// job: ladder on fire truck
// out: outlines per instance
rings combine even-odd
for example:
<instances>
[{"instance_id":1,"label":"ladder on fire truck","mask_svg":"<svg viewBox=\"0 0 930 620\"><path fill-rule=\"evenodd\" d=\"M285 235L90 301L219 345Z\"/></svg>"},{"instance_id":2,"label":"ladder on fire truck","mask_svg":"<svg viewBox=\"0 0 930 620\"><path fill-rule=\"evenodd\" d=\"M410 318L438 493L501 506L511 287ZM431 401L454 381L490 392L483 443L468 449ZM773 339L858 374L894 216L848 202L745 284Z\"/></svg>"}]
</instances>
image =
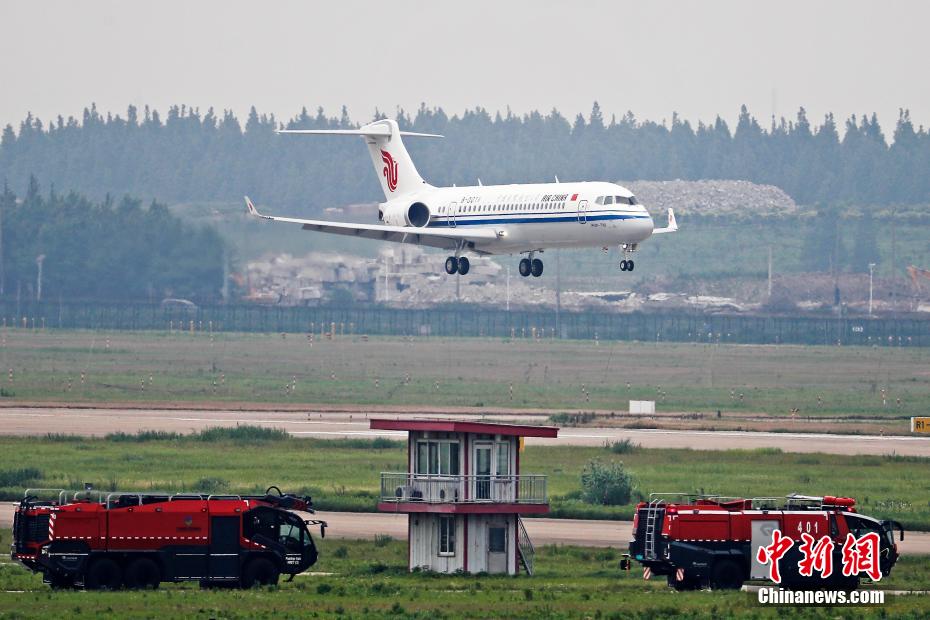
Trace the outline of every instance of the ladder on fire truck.
<instances>
[{"instance_id":1,"label":"ladder on fire truck","mask_svg":"<svg viewBox=\"0 0 930 620\"><path fill-rule=\"evenodd\" d=\"M659 518L660 508L664 515L665 498L651 496L646 512L646 517L644 545L644 555L645 559L656 559L655 549L656 537L656 523L661 521Z\"/></svg>"},{"instance_id":2,"label":"ladder on fire truck","mask_svg":"<svg viewBox=\"0 0 930 620\"><path fill-rule=\"evenodd\" d=\"M678 502L685 500L689 502L699 499L719 501L725 499L718 495L689 493L652 493L646 509L646 515L644 546L644 558L650 560L657 559L655 553L657 525L660 530L666 507L671 498L677 498Z\"/></svg>"}]
</instances>

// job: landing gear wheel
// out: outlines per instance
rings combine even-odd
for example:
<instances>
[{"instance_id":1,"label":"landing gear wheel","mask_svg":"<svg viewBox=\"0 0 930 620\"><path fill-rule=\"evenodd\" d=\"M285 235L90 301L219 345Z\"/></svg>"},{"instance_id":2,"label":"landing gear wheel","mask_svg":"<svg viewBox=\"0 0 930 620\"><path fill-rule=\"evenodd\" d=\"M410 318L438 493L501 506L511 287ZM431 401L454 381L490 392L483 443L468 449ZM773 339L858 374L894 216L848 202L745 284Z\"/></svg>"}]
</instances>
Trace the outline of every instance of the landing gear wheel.
<instances>
[{"instance_id":1,"label":"landing gear wheel","mask_svg":"<svg viewBox=\"0 0 930 620\"><path fill-rule=\"evenodd\" d=\"M128 589L157 589L161 580L161 574L158 566L156 562L150 558L138 558L130 563L126 569L125 574L125 584Z\"/></svg>"},{"instance_id":2,"label":"landing gear wheel","mask_svg":"<svg viewBox=\"0 0 930 620\"><path fill-rule=\"evenodd\" d=\"M622 259L624 260L621 260L619 265L621 271L627 271L628 269L628 262L626 259Z\"/></svg>"},{"instance_id":3,"label":"landing gear wheel","mask_svg":"<svg viewBox=\"0 0 930 620\"><path fill-rule=\"evenodd\" d=\"M531 275L532 269L531 260L524 258L520 260L518 268L520 275L524 277Z\"/></svg>"},{"instance_id":4,"label":"landing gear wheel","mask_svg":"<svg viewBox=\"0 0 930 620\"><path fill-rule=\"evenodd\" d=\"M451 256L446 259L445 264L445 270L447 274L452 275L458 272L458 260L453 256Z\"/></svg>"},{"instance_id":5,"label":"landing gear wheel","mask_svg":"<svg viewBox=\"0 0 930 620\"><path fill-rule=\"evenodd\" d=\"M740 566L733 560L721 560L714 563L711 579L711 585L713 590L737 590L742 587L744 580L743 572Z\"/></svg>"},{"instance_id":6,"label":"landing gear wheel","mask_svg":"<svg viewBox=\"0 0 930 620\"><path fill-rule=\"evenodd\" d=\"M118 590L122 585L122 572L118 564L110 558L101 558L96 560L90 565L85 578L85 587L89 590Z\"/></svg>"},{"instance_id":7,"label":"landing gear wheel","mask_svg":"<svg viewBox=\"0 0 930 620\"><path fill-rule=\"evenodd\" d=\"M627 260L627 270L632 272L634 270L634 266L635 266L634 262L632 259L628 259L630 260Z\"/></svg>"},{"instance_id":8,"label":"landing gear wheel","mask_svg":"<svg viewBox=\"0 0 930 620\"><path fill-rule=\"evenodd\" d=\"M531 270L532 276L537 277L541 276L543 272L543 262L539 259L533 259L531 262Z\"/></svg>"},{"instance_id":9,"label":"landing gear wheel","mask_svg":"<svg viewBox=\"0 0 930 620\"><path fill-rule=\"evenodd\" d=\"M248 589L258 585L264 586L269 585L277 585L279 577L279 570L271 560L264 558L257 558L247 564L243 573L241 581L241 585L243 589Z\"/></svg>"},{"instance_id":10,"label":"landing gear wheel","mask_svg":"<svg viewBox=\"0 0 930 620\"><path fill-rule=\"evenodd\" d=\"M458 273L461 275L465 275L469 272L470 266L470 262L467 258L463 256L458 259Z\"/></svg>"}]
</instances>

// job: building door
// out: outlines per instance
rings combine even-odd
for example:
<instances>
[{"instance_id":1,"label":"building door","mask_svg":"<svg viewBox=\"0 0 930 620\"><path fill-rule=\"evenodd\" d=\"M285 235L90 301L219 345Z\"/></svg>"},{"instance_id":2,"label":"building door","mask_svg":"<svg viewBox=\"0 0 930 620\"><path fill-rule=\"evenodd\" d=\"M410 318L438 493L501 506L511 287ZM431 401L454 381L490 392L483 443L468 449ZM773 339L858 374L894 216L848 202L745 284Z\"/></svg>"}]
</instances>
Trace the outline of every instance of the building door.
<instances>
[{"instance_id":1,"label":"building door","mask_svg":"<svg viewBox=\"0 0 930 620\"><path fill-rule=\"evenodd\" d=\"M477 443L475 446L475 488L474 496L476 500L487 500L491 499L492 449L494 444L490 443Z\"/></svg>"},{"instance_id":2,"label":"building door","mask_svg":"<svg viewBox=\"0 0 930 620\"><path fill-rule=\"evenodd\" d=\"M239 565L240 517L211 517L211 526L209 552L209 578L230 580L239 578Z\"/></svg>"},{"instance_id":3,"label":"building door","mask_svg":"<svg viewBox=\"0 0 930 620\"><path fill-rule=\"evenodd\" d=\"M488 532L488 545L487 568L488 573L506 573L508 570L508 535L507 537L508 528L506 522L500 521L493 521L489 523Z\"/></svg>"},{"instance_id":4,"label":"building door","mask_svg":"<svg viewBox=\"0 0 930 620\"><path fill-rule=\"evenodd\" d=\"M511 502L515 501L515 479L510 474L510 440L495 443L495 469L494 473L492 493L494 501L503 502Z\"/></svg>"},{"instance_id":5,"label":"building door","mask_svg":"<svg viewBox=\"0 0 930 620\"><path fill-rule=\"evenodd\" d=\"M582 224L586 223L586 212L588 201L586 200L581 200L578 205L578 213L577 211L578 222Z\"/></svg>"}]
</instances>

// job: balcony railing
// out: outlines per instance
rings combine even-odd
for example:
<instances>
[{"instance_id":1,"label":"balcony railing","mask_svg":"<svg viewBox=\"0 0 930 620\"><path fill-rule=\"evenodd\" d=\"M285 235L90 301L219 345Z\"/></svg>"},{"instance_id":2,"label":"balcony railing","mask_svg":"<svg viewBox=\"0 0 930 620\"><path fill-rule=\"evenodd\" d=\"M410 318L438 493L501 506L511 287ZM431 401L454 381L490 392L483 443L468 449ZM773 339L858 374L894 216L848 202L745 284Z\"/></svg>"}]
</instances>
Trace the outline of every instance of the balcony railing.
<instances>
[{"instance_id":1,"label":"balcony railing","mask_svg":"<svg viewBox=\"0 0 930 620\"><path fill-rule=\"evenodd\" d=\"M465 503L503 503L548 504L546 476L538 475L501 476L483 475L460 475L456 476L426 475L397 472L381 472L381 502Z\"/></svg>"}]
</instances>

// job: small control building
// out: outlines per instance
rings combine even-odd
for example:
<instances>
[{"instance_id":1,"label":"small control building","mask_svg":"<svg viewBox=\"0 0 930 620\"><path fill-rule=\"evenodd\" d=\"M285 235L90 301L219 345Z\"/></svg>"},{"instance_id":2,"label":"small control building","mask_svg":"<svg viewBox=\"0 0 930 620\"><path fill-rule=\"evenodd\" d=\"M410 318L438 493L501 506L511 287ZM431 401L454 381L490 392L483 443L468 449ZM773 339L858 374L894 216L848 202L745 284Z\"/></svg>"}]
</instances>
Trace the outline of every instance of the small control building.
<instances>
[{"instance_id":1,"label":"small control building","mask_svg":"<svg viewBox=\"0 0 930 620\"><path fill-rule=\"evenodd\" d=\"M406 472L381 472L380 511L408 513L408 558L410 571L417 568L445 573L457 572L517 574L521 569L533 574L534 550L519 514L543 514L549 511L546 476L520 473L520 454L524 437L556 438L559 428L451 420L403 420L371 419L371 429L408 431L408 454Z\"/></svg>"}]
</instances>

